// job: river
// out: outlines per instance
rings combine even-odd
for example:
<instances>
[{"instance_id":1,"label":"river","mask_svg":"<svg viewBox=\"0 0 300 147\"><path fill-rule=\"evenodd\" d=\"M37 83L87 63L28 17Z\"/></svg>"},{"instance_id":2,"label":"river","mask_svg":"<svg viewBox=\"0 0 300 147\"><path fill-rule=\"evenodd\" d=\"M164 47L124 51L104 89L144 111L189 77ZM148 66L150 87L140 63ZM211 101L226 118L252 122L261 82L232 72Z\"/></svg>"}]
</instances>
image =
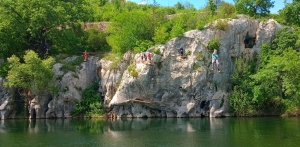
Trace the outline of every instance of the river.
<instances>
[{"instance_id":1,"label":"river","mask_svg":"<svg viewBox=\"0 0 300 147\"><path fill-rule=\"evenodd\" d=\"M81 120L71 119L61 119L51 120L47 119L29 120L1 120L0 127L0 147L56 147L60 146L69 147L211 147L266 147L293 147L300 146L300 118L263 117L256 117L236 118L230 117L228 118L159 118L137 119L118 119L114 120L96 119Z\"/></svg>"}]
</instances>

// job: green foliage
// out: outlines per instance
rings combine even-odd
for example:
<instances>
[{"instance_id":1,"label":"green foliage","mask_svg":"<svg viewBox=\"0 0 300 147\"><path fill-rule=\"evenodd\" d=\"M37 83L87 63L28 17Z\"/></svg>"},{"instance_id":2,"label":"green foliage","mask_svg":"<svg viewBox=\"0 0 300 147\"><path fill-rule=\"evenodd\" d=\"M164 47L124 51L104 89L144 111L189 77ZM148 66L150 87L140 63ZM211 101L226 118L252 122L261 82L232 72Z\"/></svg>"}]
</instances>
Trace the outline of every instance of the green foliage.
<instances>
[{"instance_id":1,"label":"green foliage","mask_svg":"<svg viewBox=\"0 0 300 147\"><path fill-rule=\"evenodd\" d=\"M199 65L195 63L193 65L193 70L198 70L200 66L201 65Z\"/></svg>"},{"instance_id":2,"label":"green foliage","mask_svg":"<svg viewBox=\"0 0 300 147\"><path fill-rule=\"evenodd\" d=\"M217 20L216 27L217 29L225 31L226 30L228 25L228 21L226 20Z\"/></svg>"},{"instance_id":3,"label":"green foliage","mask_svg":"<svg viewBox=\"0 0 300 147\"><path fill-rule=\"evenodd\" d=\"M229 98L230 104L230 111L236 114L237 115L241 116L250 115L256 115L258 113L255 109L254 105L251 100L251 96L241 88L239 86L235 86L233 91Z\"/></svg>"},{"instance_id":4,"label":"green foliage","mask_svg":"<svg viewBox=\"0 0 300 147\"><path fill-rule=\"evenodd\" d=\"M155 49L153 51L154 54L158 55L162 54L161 53L159 48Z\"/></svg>"},{"instance_id":5,"label":"green foliage","mask_svg":"<svg viewBox=\"0 0 300 147\"><path fill-rule=\"evenodd\" d=\"M191 55L191 51L189 49L186 53L186 55Z\"/></svg>"},{"instance_id":6,"label":"green foliage","mask_svg":"<svg viewBox=\"0 0 300 147\"><path fill-rule=\"evenodd\" d=\"M112 51L116 53L125 53L126 51L131 50L136 46L136 42L140 40L149 40L153 37L154 31L154 30L151 23L148 22L152 22L151 19L150 15L144 12L138 11L136 12L125 12L120 14L115 17L108 29L111 34L107 37L108 44L112 47Z\"/></svg>"},{"instance_id":7,"label":"green foliage","mask_svg":"<svg viewBox=\"0 0 300 147\"><path fill-rule=\"evenodd\" d=\"M8 73L9 69L9 62L4 62L4 63L0 65L0 77L6 77Z\"/></svg>"},{"instance_id":8,"label":"green foliage","mask_svg":"<svg viewBox=\"0 0 300 147\"><path fill-rule=\"evenodd\" d=\"M170 33L171 38L178 37L182 36L185 31L184 31L183 27L183 23L179 23L175 24Z\"/></svg>"},{"instance_id":9,"label":"green foliage","mask_svg":"<svg viewBox=\"0 0 300 147\"><path fill-rule=\"evenodd\" d=\"M232 75L232 82L234 85L234 89L229 99L230 103L230 107L231 111L237 115L254 115L258 114L257 108L255 103L252 99L252 85L248 84L252 81L249 77L249 76L254 73L255 65L254 67L253 61L249 60L246 59L242 57L238 57L235 62L234 71Z\"/></svg>"},{"instance_id":10,"label":"green foliage","mask_svg":"<svg viewBox=\"0 0 300 147\"><path fill-rule=\"evenodd\" d=\"M290 99L299 106L299 92L295 89L300 88L299 83L295 81L300 80L299 71L300 67L299 56L300 54L291 48L285 50L282 55L274 55L270 56L269 61L257 71L258 72L250 77L255 81L254 98L260 105L264 105L266 101L272 102L275 98L279 98L279 100L286 99ZM280 108L280 103L276 103L274 107Z\"/></svg>"},{"instance_id":11,"label":"green foliage","mask_svg":"<svg viewBox=\"0 0 300 147\"><path fill-rule=\"evenodd\" d=\"M113 52L106 54L103 58L107 60L112 61L112 62L109 67L109 69L117 69L119 68L118 65L122 60L122 55L117 53L111 53Z\"/></svg>"},{"instance_id":12,"label":"green foliage","mask_svg":"<svg viewBox=\"0 0 300 147\"><path fill-rule=\"evenodd\" d=\"M81 102L77 101L75 102L76 106L76 108L71 112L72 116L89 116L87 117L94 116L100 116L104 114L105 112L101 98L100 94L97 92L98 88L98 84L95 82L93 85L88 87L84 90L82 94L82 98Z\"/></svg>"},{"instance_id":13,"label":"green foliage","mask_svg":"<svg viewBox=\"0 0 300 147\"><path fill-rule=\"evenodd\" d=\"M136 43L136 48L135 46L134 51L135 53L146 52L148 48L152 47L154 45L152 41L148 40L143 40L145 41L140 41L142 42L138 41Z\"/></svg>"},{"instance_id":14,"label":"green foliage","mask_svg":"<svg viewBox=\"0 0 300 147\"><path fill-rule=\"evenodd\" d=\"M220 39L218 38L214 38L210 40L207 47L209 51L210 49L211 51L215 49L218 49L219 48L221 44L220 43Z\"/></svg>"},{"instance_id":15,"label":"green foliage","mask_svg":"<svg viewBox=\"0 0 300 147\"><path fill-rule=\"evenodd\" d=\"M269 14L270 12L270 8L274 7L274 1L268 0L233 0L235 1L235 5L236 11L240 14L247 14L251 16L265 16Z\"/></svg>"},{"instance_id":16,"label":"green foliage","mask_svg":"<svg viewBox=\"0 0 300 147\"><path fill-rule=\"evenodd\" d=\"M209 0L207 5L209 5L207 7L209 8L211 15L212 17L217 9L217 5L212 1L214 0Z\"/></svg>"},{"instance_id":17,"label":"green foliage","mask_svg":"<svg viewBox=\"0 0 300 147\"><path fill-rule=\"evenodd\" d=\"M48 59L41 60L35 52L31 50L28 50L24 56L24 62L26 63L21 63L19 58L14 55L12 57L8 58L9 65L9 69L7 78L8 82L5 82L5 86L10 87L22 88L28 90L29 90L33 93L38 95L47 90L51 85L49 84L53 77L54 73L55 72L51 69L55 61L52 57L46 58Z\"/></svg>"},{"instance_id":18,"label":"green foliage","mask_svg":"<svg viewBox=\"0 0 300 147\"><path fill-rule=\"evenodd\" d=\"M49 53L52 55L56 55L61 53L65 54L72 55L80 53L80 55L82 51L87 49L88 46L87 46L86 42L85 33L81 25L79 24L75 24L71 26L73 27L62 29L63 30L53 29L48 35L48 39L51 40Z\"/></svg>"},{"instance_id":19,"label":"green foliage","mask_svg":"<svg viewBox=\"0 0 300 147\"><path fill-rule=\"evenodd\" d=\"M107 34L103 32L96 29L97 28L92 28L87 30L86 29L85 33L87 37L87 43L89 47L90 51L96 52L99 51L104 51L108 49L108 45L106 39Z\"/></svg>"},{"instance_id":20,"label":"green foliage","mask_svg":"<svg viewBox=\"0 0 300 147\"><path fill-rule=\"evenodd\" d=\"M220 6L217 10L218 11L217 16L220 18L228 18L232 17L235 13L235 9L234 5L231 4L223 1L222 2Z\"/></svg>"},{"instance_id":21,"label":"green foliage","mask_svg":"<svg viewBox=\"0 0 300 147\"><path fill-rule=\"evenodd\" d=\"M174 6L176 9L181 10L185 9L184 5L183 5L179 2L177 2Z\"/></svg>"},{"instance_id":22,"label":"green foliage","mask_svg":"<svg viewBox=\"0 0 300 147\"><path fill-rule=\"evenodd\" d=\"M53 0L32 0L24 2L23 0L2 0L0 4L0 16L1 20L0 27L0 44L1 52L3 57L9 57L14 54L18 56L22 56L27 49L32 49L41 55L45 52L44 46L47 42L50 46L57 45L54 42L58 41L55 36L64 35L64 30L71 27L79 21L87 21L91 12L88 4L83 0L73 0L71 4L69 1ZM66 42L69 40L62 40L59 42ZM57 31L59 29L62 31Z\"/></svg>"},{"instance_id":23,"label":"green foliage","mask_svg":"<svg viewBox=\"0 0 300 147\"><path fill-rule=\"evenodd\" d=\"M134 77L138 77L138 71L136 69L135 64L130 64L127 68L128 71L130 75Z\"/></svg>"},{"instance_id":24,"label":"green foliage","mask_svg":"<svg viewBox=\"0 0 300 147\"><path fill-rule=\"evenodd\" d=\"M204 54L202 52L198 52L196 55L196 60L201 61L205 60L204 59Z\"/></svg>"},{"instance_id":25,"label":"green foliage","mask_svg":"<svg viewBox=\"0 0 300 147\"><path fill-rule=\"evenodd\" d=\"M265 44L261 46L261 51L259 57L259 65L256 69L253 65L248 63L245 59L238 59L235 65L235 68L232 79L235 86L234 90L230 98L230 106L234 113L241 115L256 114L260 114L264 113L269 114L275 114L292 113L296 112L300 105L300 94L299 90L300 86L299 82L300 78L300 63L299 59L300 55L294 48L298 38L295 33L286 28L284 28L277 31L274 39L271 44L272 45Z\"/></svg>"},{"instance_id":26,"label":"green foliage","mask_svg":"<svg viewBox=\"0 0 300 147\"><path fill-rule=\"evenodd\" d=\"M284 22L284 23L289 24L294 24L299 26L300 24L299 11L300 13L300 2L294 1L292 3L286 4L284 8L280 11L279 12L280 16L283 18Z\"/></svg>"},{"instance_id":27,"label":"green foliage","mask_svg":"<svg viewBox=\"0 0 300 147\"><path fill-rule=\"evenodd\" d=\"M77 57L73 60L63 60L62 63L62 67L59 69L65 73L69 71L71 71L75 72L76 68L76 66L78 66L83 62L83 58L79 57Z\"/></svg>"},{"instance_id":28,"label":"green foliage","mask_svg":"<svg viewBox=\"0 0 300 147\"><path fill-rule=\"evenodd\" d=\"M272 42L272 49L275 50L275 54L280 54L286 49L290 47L294 48L296 43L298 39L297 33L296 35L291 29L290 29L286 27L284 28L282 28L276 31L275 38Z\"/></svg>"},{"instance_id":29,"label":"green foliage","mask_svg":"<svg viewBox=\"0 0 300 147\"><path fill-rule=\"evenodd\" d=\"M164 44L169 38L169 33L167 32L167 28L163 26L159 27L158 26L155 30L155 33L153 39L156 45L157 44Z\"/></svg>"}]
</instances>

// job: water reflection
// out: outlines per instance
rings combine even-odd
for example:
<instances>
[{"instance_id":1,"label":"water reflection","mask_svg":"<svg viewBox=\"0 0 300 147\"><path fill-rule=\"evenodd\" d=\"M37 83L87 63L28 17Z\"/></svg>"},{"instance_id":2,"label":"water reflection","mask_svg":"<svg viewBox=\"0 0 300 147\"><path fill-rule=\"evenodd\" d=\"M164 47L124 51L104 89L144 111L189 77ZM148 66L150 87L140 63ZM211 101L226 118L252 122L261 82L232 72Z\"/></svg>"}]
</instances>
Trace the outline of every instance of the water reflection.
<instances>
[{"instance_id":1,"label":"water reflection","mask_svg":"<svg viewBox=\"0 0 300 147\"><path fill-rule=\"evenodd\" d=\"M299 144L300 128L299 118L201 118L161 118L159 119L122 119L110 120L98 119L84 120L64 119L48 120L50 119L32 120L1 120L0 129L0 140L1 146L27 146L31 144L36 144L36 146L126 146L206 146L269 146L273 145L278 146L294 146Z\"/></svg>"}]
</instances>

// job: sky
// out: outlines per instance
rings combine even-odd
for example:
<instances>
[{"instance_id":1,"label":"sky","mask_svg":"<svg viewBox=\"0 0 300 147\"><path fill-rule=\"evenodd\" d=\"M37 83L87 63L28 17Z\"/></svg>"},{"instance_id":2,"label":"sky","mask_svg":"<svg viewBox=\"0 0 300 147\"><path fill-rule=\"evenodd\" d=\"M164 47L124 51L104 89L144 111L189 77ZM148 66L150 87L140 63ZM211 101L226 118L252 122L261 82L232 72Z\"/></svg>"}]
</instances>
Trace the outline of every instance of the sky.
<instances>
[{"instance_id":1,"label":"sky","mask_svg":"<svg viewBox=\"0 0 300 147\"><path fill-rule=\"evenodd\" d=\"M156 0L156 4L157 3L162 6L173 6L178 2L182 3L183 4L187 2L193 4L196 9L203 8L206 4L208 0ZM272 0L275 1L274 7L270 9L271 13L277 13L278 11L284 7L284 0ZM153 4L153 0L144 0L149 4ZM142 0L131 0L132 2L136 2L138 3L144 1ZM234 4L233 0L223 0L229 3Z\"/></svg>"}]
</instances>

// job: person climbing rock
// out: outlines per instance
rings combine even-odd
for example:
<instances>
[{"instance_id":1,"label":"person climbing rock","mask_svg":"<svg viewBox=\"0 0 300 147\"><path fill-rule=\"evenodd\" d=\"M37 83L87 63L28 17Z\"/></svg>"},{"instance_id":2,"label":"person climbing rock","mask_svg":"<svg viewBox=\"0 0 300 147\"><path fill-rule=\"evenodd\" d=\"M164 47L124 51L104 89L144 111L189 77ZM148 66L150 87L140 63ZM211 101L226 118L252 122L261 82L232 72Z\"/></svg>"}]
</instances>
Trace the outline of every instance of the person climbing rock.
<instances>
[{"instance_id":1,"label":"person climbing rock","mask_svg":"<svg viewBox=\"0 0 300 147\"><path fill-rule=\"evenodd\" d=\"M89 53L85 50L85 52L83 52L84 60L85 61L87 61L87 58Z\"/></svg>"},{"instance_id":2,"label":"person climbing rock","mask_svg":"<svg viewBox=\"0 0 300 147\"><path fill-rule=\"evenodd\" d=\"M217 51L215 48L214 51L212 55L212 69L213 71L216 63L216 66L218 70L218 72L220 72L219 67L219 57L217 53Z\"/></svg>"},{"instance_id":3,"label":"person climbing rock","mask_svg":"<svg viewBox=\"0 0 300 147\"><path fill-rule=\"evenodd\" d=\"M183 47L180 47L179 50L181 58L182 57L183 57L184 50Z\"/></svg>"}]
</instances>

